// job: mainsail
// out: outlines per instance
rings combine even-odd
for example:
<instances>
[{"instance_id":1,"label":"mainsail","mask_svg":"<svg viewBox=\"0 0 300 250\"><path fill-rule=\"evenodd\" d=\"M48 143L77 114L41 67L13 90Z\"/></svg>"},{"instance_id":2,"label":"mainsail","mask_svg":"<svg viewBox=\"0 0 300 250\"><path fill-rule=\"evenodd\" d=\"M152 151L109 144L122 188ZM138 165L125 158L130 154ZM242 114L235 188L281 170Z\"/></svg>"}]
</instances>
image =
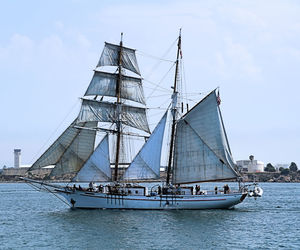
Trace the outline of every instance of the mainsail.
<instances>
[{"instance_id":1,"label":"mainsail","mask_svg":"<svg viewBox=\"0 0 300 250\"><path fill-rule=\"evenodd\" d=\"M221 114L218 106L216 92L214 90L178 121L176 131L174 154L173 183L187 183L207 181L212 181L230 179L236 178L238 175L234 169L233 162L226 137L224 127L222 123Z\"/></svg>"},{"instance_id":2,"label":"mainsail","mask_svg":"<svg viewBox=\"0 0 300 250\"><path fill-rule=\"evenodd\" d=\"M112 178L111 172L109 155L109 151L108 134L106 134L106 135L98 145L94 152L92 154L77 174L73 179L73 181L81 182L98 181L111 181L111 176Z\"/></svg>"},{"instance_id":3,"label":"mainsail","mask_svg":"<svg viewBox=\"0 0 300 250\"><path fill-rule=\"evenodd\" d=\"M51 173L51 176L58 176L68 173L72 173L78 171L89 156L93 152L96 133L95 130L89 130L97 126L97 122L92 122L80 123L82 128L80 129L74 127L76 119L49 148L42 155L32 166L29 171L42 168L51 165L55 165L55 166Z\"/></svg>"},{"instance_id":4,"label":"mainsail","mask_svg":"<svg viewBox=\"0 0 300 250\"><path fill-rule=\"evenodd\" d=\"M167 112L166 112L156 127L146 143L145 143L140 151L136 156L130 165L126 170L122 178L122 179L127 180L135 180L156 179L160 179L160 170L161 152L164 133L167 117Z\"/></svg>"}]
</instances>

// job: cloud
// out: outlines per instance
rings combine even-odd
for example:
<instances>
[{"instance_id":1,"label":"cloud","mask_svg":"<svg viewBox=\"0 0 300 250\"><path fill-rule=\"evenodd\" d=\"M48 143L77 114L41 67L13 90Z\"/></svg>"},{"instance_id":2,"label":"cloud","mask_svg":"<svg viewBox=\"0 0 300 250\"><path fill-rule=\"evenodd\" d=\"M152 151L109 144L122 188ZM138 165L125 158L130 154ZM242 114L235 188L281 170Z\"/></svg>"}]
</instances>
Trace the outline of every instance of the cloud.
<instances>
[{"instance_id":1,"label":"cloud","mask_svg":"<svg viewBox=\"0 0 300 250\"><path fill-rule=\"evenodd\" d=\"M224 77L227 78L233 77L239 75L239 76L255 78L259 77L261 72L261 68L255 64L255 60L253 56L247 48L246 46L239 43L233 42L231 38L224 39L225 44L224 50L215 52L215 58L217 65L218 70L216 71Z\"/></svg>"}]
</instances>

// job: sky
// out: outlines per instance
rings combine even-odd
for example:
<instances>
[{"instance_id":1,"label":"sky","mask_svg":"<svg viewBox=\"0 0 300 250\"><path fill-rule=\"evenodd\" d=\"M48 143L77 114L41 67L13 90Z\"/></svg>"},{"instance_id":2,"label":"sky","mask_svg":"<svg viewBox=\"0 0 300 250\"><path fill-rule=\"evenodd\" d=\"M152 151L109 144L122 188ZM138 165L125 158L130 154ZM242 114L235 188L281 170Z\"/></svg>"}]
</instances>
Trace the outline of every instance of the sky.
<instances>
[{"instance_id":1,"label":"sky","mask_svg":"<svg viewBox=\"0 0 300 250\"><path fill-rule=\"evenodd\" d=\"M144 81L145 93L150 109L148 113L151 126L157 122L163 111L154 109L164 105L171 99L168 92L153 91L154 84L171 91L173 71L167 73L172 65L168 60L175 61L177 32L182 28L182 45L184 68L184 90L195 95L189 95L190 105L201 99L203 95L216 87L220 88L222 113L234 160L248 159L249 155L254 155L255 159L274 164L295 162L300 166L300 96L300 2L291 0L195 1L190 0L180 1L118 1L78 0L52 1L16 0L6 1L0 0L0 97L1 111L0 134L0 168L4 165L13 166L13 148L22 148L22 164L32 164L43 151L51 144L76 116L80 108L80 99L87 88L105 42L119 43L121 31L125 46L137 49L138 61Z\"/></svg>"}]
</instances>

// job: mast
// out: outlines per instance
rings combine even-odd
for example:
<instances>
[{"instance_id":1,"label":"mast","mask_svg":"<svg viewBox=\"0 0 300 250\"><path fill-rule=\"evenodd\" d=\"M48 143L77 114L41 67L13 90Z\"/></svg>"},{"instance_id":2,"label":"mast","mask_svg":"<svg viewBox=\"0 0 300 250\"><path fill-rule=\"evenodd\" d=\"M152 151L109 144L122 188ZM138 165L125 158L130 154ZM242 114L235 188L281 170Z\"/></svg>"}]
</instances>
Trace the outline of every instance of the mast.
<instances>
[{"instance_id":1,"label":"mast","mask_svg":"<svg viewBox=\"0 0 300 250\"><path fill-rule=\"evenodd\" d=\"M114 181L117 181L118 179L118 174L119 156L120 150L121 130L121 122L120 118L121 112L120 114L121 104L121 93L122 73L122 52L123 42L122 44L123 33L121 33L120 47L118 63L119 63L118 68L118 78L116 87L117 105L117 119L116 123L117 131L116 153L115 166L114 177Z\"/></svg>"},{"instance_id":2,"label":"mast","mask_svg":"<svg viewBox=\"0 0 300 250\"><path fill-rule=\"evenodd\" d=\"M179 32L178 42L177 47L178 45L177 54L176 64L175 75L174 84L173 88L172 101L172 126L171 135L170 148L169 161L168 159L167 175L166 184L168 185L170 182L170 178L172 163L173 154L174 142L175 133L176 125L177 102L177 95L178 97L177 86L178 77L179 71L178 73L179 63L179 57L181 49L181 28Z\"/></svg>"}]
</instances>

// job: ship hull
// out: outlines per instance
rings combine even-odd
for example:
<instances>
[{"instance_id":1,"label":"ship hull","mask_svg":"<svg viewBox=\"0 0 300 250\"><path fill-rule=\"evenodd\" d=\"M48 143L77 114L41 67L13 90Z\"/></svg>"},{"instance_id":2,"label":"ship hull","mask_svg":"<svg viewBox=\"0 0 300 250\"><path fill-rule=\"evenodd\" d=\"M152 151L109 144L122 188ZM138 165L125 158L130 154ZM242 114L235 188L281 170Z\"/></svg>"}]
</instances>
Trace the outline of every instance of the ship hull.
<instances>
[{"instance_id":1,"label":"ship hull","mask_svg":"<svg viewBox=\"0 0 300 250\"><path fill-rule=\"evenodd\" d=\"M72 208L87 209L128 209L151 210L185 210L192 209L196 210L205 209L222 209L231 208L240 203L245 199L247 193L238 193L214 195L162 195L152 196L120 195L114 195L101 193L74 191L76 192L67 192L63 190L56 190L57 193L65 198Z\"/></svg>"}]
</instances>

